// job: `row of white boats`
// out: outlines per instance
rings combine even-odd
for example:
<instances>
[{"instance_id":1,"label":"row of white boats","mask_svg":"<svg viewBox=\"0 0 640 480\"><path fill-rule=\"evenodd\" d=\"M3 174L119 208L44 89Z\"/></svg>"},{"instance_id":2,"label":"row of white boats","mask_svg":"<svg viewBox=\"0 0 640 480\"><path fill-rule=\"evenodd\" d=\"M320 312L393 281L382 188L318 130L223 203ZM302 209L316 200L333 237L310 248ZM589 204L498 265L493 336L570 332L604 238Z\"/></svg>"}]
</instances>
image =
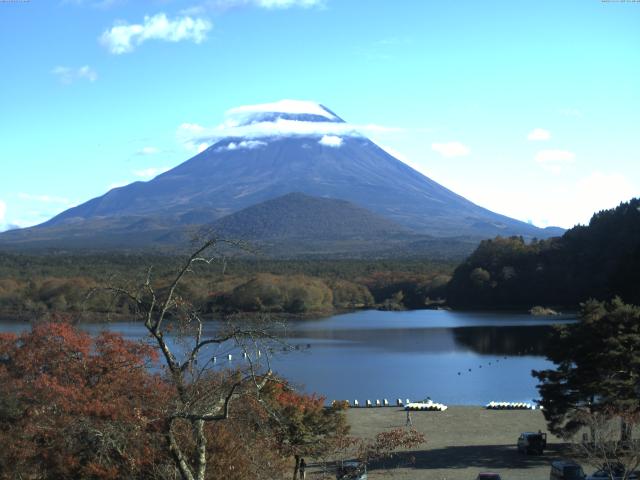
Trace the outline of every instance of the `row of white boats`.
<instances>
[{"instance_id":1,"label":"row of white boats","mask_svg":"<svg viewBox=\"0 0 640 480\"><path fill-rule=\"evenodd\" d=\"M502 410L512 410L516 409L525 410L529 410L542 409L541 405L538 407L534 404L522 402L499 402L491 401L486 405L485 409Z\"/></svg>"},{"instance_id":2,"label":"row of white boats","mask_svg":"<svg viewBox=\"0 0 640 480\"><path fill-rule=\"evenodd\" d=\"M425 400L411 403L410 399L403 400L398 398L395 403L395 407L402 407L406 410L415 411L444 411L448 409L447 405L440 403L434 402L429 398ZM523 402L501 402L491 401L485 407L486 409L499 410L529 410L542 409L534 404ZM388 399L376 400L375 401L367 400L362 404L356 399L351 404L348 399L345 402L347 406L355 408L364 407L387 407L392 406Z\"/></svg>"},{"instance_id":3,"label":"row of white boats","mask_svg":"<svg viewBox=\"0 0 640 480\"><path fill-rule=\"evenodd\" d=\"M425 411L444 411L449 407L441 403L434 402L429 399L417 402L411 402L410 399L403 400L398 398L395 403L395 407L402 407L406 410L411 410L416 411L420 410ZM350 407L356 408L363 407L387 407L392 406L388 400L389 399L375 400L376 401L367 400L362 405L357 399L350 403L348 399L344 402Z\"/></svg>"}]
</instances>

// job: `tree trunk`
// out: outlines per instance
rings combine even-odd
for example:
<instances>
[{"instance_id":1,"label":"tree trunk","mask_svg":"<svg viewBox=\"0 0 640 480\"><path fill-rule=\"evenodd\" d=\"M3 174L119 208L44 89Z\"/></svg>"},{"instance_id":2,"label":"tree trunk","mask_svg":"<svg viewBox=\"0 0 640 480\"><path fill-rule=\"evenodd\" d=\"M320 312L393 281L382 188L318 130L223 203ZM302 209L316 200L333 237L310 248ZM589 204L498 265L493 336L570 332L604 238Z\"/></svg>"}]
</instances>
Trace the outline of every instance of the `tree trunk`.
<instances>
[{"instance_id":1,"label":"tree trunk","mask_svg":"<svg viewBox=\"0 0 640 480\"><path fill-rule=\"evenodd\" d=\"M171 422L167 421L165 436L167 440L169 451L181 476L182 480L195 480L195 478L175 438L172 431Z\"/></svg>"},{"instance_id":2,"label":"tree trunk","mask_svg":"<svg viewBox=\"0 0 640 480\"><path fill-rule=\"evenodd\" d=\"M627 445L628 443L631 439L631 425L627 422L626 422L624 418L620 418L620 440L622 444L623 445Z\"/></svg>"},{"instance_id":3,"label":"tree trunk","mask_svg":"<svg viewBox=\"0 0 640 480\"><path fill-rule=\"evenodd\" d=\"M299 455L295 455L295 463L293 475L293 480L297 480L298 478L298 474L300 463L300 457Z\"/></svg>"},{"instance_id":4,"label":"tree trunk","mask_svg":"<svg viewBox=\"0 0 640 480\"><path fill-rule=\"evenodd\" d=\"M206 437L204 429L204 420L196 420L193 425L194 429L194 433L196 438L197 456L197 480L204 480L205 476L207 463L206 450Z\"/></svg>"}]
</instances>

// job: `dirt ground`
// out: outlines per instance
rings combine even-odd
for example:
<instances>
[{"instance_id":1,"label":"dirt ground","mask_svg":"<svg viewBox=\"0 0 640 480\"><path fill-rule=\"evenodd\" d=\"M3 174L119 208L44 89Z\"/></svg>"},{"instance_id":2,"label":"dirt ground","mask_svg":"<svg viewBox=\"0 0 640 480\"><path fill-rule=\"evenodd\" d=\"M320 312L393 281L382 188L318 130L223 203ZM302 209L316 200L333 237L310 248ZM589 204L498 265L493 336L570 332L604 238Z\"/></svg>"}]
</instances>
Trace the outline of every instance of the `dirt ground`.
<instances>
[{"instance_id":1,"label":"dirt ground","mask_svg":"<svg viewBox=\"0 0 640 480\"><path fill-rule=\"evenodd\" d=\"M411 412L412 423L414 428L426 435L427 443L411 452L416 462L411 464L405 460L397 467L370 467L368 474L368 479L431 480L474 480L479 472L490 471L499 473L503 480L545 480L549 478L551 461L562 457L562 440L548 434L548 450L541 456L519 454L516 449L516 440L522 431L546 431L546 425L541 411L519 410L487 410L481 407L459 406L450 408L444 412ZM393 407L349 409L347 416L354 436L371 437L382 430L406 426L406 412L400 408ZM307 479L335 478L332 468L319 464L309 464Z\"/></svg>"}]
</instances>

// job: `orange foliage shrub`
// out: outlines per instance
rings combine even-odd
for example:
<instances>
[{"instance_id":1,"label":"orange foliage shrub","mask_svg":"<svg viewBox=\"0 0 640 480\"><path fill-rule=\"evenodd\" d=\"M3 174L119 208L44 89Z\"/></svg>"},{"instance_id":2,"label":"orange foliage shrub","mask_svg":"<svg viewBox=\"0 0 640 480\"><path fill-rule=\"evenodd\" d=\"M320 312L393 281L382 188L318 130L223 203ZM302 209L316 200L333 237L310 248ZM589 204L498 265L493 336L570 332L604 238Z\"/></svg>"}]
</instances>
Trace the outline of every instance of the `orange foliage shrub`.
<instances>
[{"instance_id":1,"label":"orange foliage shrub","mask_svg":"<svg viewBox=\"0 0 640 480\"><path fill-rule=\"evenodd\" d=\"M155 448L162 440L162 410L167 401L168 389L159 376L150 374L146 367L157 356L151 347L123 339L119 334L105 333L92 337L66 323L42 323L19 335L0 333L0 444L4 446L0 452L0 478L8 478L82 478L107 479L144 477L165 461L162 448Z\"/></svg>"}]
</instances>

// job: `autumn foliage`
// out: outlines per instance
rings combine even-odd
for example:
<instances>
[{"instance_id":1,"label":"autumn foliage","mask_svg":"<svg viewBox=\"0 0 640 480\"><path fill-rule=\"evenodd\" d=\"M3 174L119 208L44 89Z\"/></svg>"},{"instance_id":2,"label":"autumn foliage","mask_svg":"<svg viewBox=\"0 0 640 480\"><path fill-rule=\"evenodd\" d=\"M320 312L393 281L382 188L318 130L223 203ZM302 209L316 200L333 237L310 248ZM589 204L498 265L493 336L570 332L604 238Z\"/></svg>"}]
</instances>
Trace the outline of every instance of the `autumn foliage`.
<instances>
[{"instance_id":1,"label":"autumn foliage","mask_svg":"<svg viewBox=\"0 0 640 480\"><path fill-rule=\"evenodd\" d=\"M21 335L0 334L0 444L4 446L0 452L1 478L13 478L16 474L23 478L132 478L149 474L162 463L155 445L159 443L161 409L166 402L167 388L159 376L150 374L146 366L155 359L156 353L151 347L125 340L119 335L105 332L93 337L64 322L39 324Z\"/></svg>"},{"instance_id":2,"label":"autumn foliage","mask_svg":"<svg viewBox=\"0 0 640 480\"><path fill-rule=\"evenodd\" d=\"M176 402L175 388L156 363L157 351L149 345L124 339L121 335L107 332L92 336L63 321L34 324L33 328L20 334L0 334L0 446L0 479L160 479L177 478L175 465L167 447L167 418ZM324 408L324 398L295 392L286 382L274 378L259 396L245 395L241 408L236 408L225 421L206 424L208 458L206 478L237 480L252 478L281 478L293 460L301 455L319 454L334 448L347 431L346 422L340 408ZM204 377L190 388L213 392L234 379L234 372L222 371ZM176 421L173 426L173 433L186 452L192 454L196 449L189 421Z\"/></svg>"},{"instance_id":3,"label":"autumn foliage","mask_svg":"<svg viewBox=\"0 0 640 480\"><path fill-rule=\"evenodd\" d=\"M344 407L338 404L325 409L325 397L304 394L296 391L285 380L270 383L263 393L264 397L268 404L268 409L274 413L270 426L274 434L278 449L284 456L294 457L293 479L297 478L300 461L301 457L310 456L318 458L334 452L345 443L349 429L344 412Z\"/></svg>"}]
</instances>

